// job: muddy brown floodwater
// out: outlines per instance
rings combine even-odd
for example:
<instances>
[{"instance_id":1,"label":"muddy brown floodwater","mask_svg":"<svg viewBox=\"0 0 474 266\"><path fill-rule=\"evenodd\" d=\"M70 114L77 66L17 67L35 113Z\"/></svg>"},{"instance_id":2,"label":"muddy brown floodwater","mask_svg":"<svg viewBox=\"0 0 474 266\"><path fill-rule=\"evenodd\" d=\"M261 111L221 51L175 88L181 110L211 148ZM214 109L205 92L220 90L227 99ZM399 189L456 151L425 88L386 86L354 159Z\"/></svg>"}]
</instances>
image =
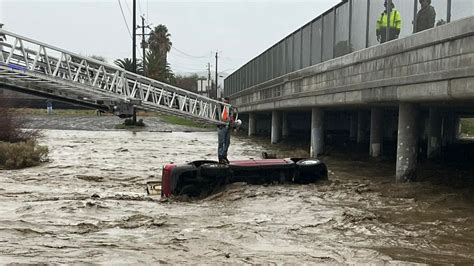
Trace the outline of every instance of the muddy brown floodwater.
<instances>
[{"instance_id":1,"label":"muddy brown floodwater","mask_svg":"<svg viewBox=\"0 0 474 266\"><path fill-rule=\"evenodd\" d=\"M348 159L332 156L325 159L330 170L330 181L311 185L280 185L254 186L234 183L223 191L204 199L186 202L174 200L164 201L146 196L144 188L147 181L160 179L162 165L170 161L181 162L202 159L215 159L217 141L216 132L152 132L45 130L41 143L50 147L51 162L38 167L14 171L0 170L0 263L63 263L133 264L142 263L316 263L474 263L474 203L468 190L434 185L425 182L401 184L393 184L393 165ZM267 145L268 140L233 137L230 151L231 159L259 158L261 150L283 154L293 147Z\"/></svg>"}]
</instances>

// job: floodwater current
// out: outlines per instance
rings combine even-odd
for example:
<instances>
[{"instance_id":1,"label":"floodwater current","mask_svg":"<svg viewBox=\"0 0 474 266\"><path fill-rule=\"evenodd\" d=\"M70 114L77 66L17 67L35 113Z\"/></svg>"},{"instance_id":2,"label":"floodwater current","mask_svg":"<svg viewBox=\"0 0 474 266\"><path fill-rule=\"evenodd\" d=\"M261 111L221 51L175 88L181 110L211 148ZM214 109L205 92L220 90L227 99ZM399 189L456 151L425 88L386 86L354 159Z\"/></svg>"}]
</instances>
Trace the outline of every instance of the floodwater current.
<instances>
[{"instance_id":1,"label":"floodwater current","mask_svg":"<svg viewBox=\"0 0 474 266\"><path fill-rule=\"evenodd\" d=\"M217 141L216 132L152 132L45 130L40 142L50 148L50 162L37 167L14 171L0 170L0 263L91 263L96 264L181 263L292 263L474 263L474 201L470 190L435 185L425 182L398 184L393 182L393 165L330 156L325 159L330 171L329 181L310 185L275 184L265 186L233 184L216 194L200 200L162 200L145 195L145 182L161 179L161 167L168 162L182 162L203 159L215 159ZM232 138L229 159L259 158L262 150L280 154L293 149L284 145L270 146L266 141L237 136Z\"/></svg>"}]
</instances>

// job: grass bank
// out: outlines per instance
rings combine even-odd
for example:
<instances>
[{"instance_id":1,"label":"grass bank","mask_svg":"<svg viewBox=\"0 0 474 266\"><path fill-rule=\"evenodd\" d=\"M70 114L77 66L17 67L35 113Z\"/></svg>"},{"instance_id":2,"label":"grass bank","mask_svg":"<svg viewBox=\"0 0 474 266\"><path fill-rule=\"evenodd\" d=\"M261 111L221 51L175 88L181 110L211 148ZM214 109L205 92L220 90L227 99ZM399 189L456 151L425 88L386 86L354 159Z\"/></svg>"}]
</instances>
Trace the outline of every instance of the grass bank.
<instances>
[{"instance_id":1,"label":"grass bank","mask_svg":"<svg viewBox=\"0 0 474 266\"><path fill-rule=\"evenodd\" d=\"M181 117L173 116L174 115L161 114L156 115L163 121L171 124L180 125L198 128L214 128L215 126L213 125L201 123L197 122L193 120Z\"/></svg>"},{"instance_id":2,"label":"grass bank","mask_svg":"<svg viewBox=\"0 0 474 266\"><path fill-rule=\"evenodd\" d=\"M64 116L96 116L96 110L86 109L53 109L53 114L51 115ZM24 108L16 108L15 107L14 112L20 115L48 115L46 111L46 109Z\"/></svg>"}]
</instances>

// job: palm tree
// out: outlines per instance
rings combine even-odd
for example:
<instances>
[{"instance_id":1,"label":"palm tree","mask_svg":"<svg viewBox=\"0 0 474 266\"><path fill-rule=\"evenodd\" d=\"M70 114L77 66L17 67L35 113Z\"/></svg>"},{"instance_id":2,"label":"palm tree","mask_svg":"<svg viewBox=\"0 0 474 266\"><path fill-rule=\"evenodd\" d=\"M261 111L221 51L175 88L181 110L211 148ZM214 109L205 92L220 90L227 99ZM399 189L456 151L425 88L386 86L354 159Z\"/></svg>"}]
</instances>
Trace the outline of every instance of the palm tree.
<instances>
[{"instance_id":1,"label":"palm tree","mask_svg":"<svg viewBox=\"0 0 474 266\"><path fill-rule=\"evenodd\" d=\"M165 25L161 24L157 26L152 30L152 31L148 41L150 49L156 52L157 52L161 59L165 62L167 62L167 53L170 52L172 44L171 39L170 40L171 35L168 31L167 27Z\"/></svg>"},{"instance_id":2,"label":"palm tree","mask_svg":"<svg viewBox=\"0 0 474 266\"><path fill-rule=\"evenodd\" d=\"M133 66L133 62L131 58L126 58L122 59L118 59L114 61L114 64L121 68L131 72L134 72ZM142 74L143 72L143 67L142 62L141 60L137 60L137 74Z\"/></svg>"},{"instance_id":3,"label":"palm tree","mask_svg":"<svg viewBox=\"0 0 474 266\"><path fill-rule=\"evenodd\" d=\"M146 55L145 63L147 66L147 75L151 78L160 81L168 83L173 83L175 79L174 78L174 74L171 69L169 64L161 58L163 57L153 50L149 50Z\"/></svg>"}]
</instances>

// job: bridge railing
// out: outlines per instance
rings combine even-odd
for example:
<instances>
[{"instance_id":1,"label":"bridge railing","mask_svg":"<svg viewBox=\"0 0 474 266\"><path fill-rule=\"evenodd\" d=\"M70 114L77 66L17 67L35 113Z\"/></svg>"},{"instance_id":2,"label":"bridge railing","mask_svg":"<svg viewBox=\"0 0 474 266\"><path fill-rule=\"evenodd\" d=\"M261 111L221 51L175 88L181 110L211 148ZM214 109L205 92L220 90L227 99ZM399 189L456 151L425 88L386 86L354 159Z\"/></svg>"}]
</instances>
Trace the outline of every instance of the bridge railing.
<instances>
[{"instance_id":1,"label":"bridge railing","mask_svg":"<svg viewBox=\"0 0 474 266\"><path fill-rule=\"evenodd\" d=\"M10 32L0 29L0 36L4 35L6 40L0 42L0 85L4 82L20 85L31 90L41 90L45 92L55 92L56 96L65 92L91 100L107 98L121 102L133 102L139 109L162 112L190 118L209 123L220 124L219 117L224 103L182 89L177 87L130 72L116 66L90 58Z\"/></svg>"}]
</instances>

